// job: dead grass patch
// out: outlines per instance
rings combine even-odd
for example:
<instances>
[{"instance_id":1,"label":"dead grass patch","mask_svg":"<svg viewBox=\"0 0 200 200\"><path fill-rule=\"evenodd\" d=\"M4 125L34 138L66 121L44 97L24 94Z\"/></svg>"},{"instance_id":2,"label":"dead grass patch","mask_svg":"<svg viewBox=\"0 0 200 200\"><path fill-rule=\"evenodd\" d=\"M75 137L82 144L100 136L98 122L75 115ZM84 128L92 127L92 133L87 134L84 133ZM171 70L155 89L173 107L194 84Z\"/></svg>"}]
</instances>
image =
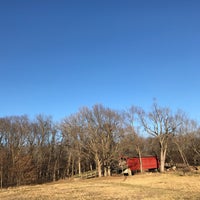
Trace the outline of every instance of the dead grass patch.
<instances>
[{"instance_id":1,"label":"dead grass patch","mask_svg":"<svg viewBox=\"0 0 200 200\"><path fill-rule=\"evenodd\" d=\"M110 200L108 199L117 200L129 200L134 198L138 200L143 199L148 200L155 199L153 200L160 199L166 200L173 199L181 200L179 199L200 199L200 175L181 176L177 174L162 174L157 173L153 174L149 174L137 175L129 177L124 181L124 177L120 176L121 177L98 178L85 180L77 180L79 181L71 180L59 181L59 182L41 185L31 186L25 186L16 188L4 189L0 191L0 199L3 200L61 200L67 199L68 200L76 199L85 200L95 199L96 200Z\"/></svg>"}]
</instances>

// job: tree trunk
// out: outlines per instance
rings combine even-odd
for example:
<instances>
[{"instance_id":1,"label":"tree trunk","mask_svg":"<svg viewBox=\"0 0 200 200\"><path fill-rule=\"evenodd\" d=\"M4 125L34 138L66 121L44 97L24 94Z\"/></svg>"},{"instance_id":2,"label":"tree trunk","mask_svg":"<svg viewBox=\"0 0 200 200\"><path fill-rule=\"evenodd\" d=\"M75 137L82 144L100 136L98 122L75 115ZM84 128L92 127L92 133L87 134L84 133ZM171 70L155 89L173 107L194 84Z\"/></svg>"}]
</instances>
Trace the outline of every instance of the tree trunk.
<instances>
[{"instance_id":1,"label":"tree trunk","mask_svg":"<svg viewBox=\"0 0 200 200\"><path fill-rule=\"evenodd\" d=\"M76 170L74 168L75 164L75 160L73 156L72 160L71 169L71 176L73 177L75 174Z\"/></svg>"},{"instance_id":2,"label":"tree trunk","mask_svg":"<svg viewBox=\"0 0 200 200\"><path fill-rule=\"evenodd\" d=\"M140 172L143 173L143 166L142 161L140 148L139 147L137 148L138 152L139 159L140 165Z\"/></svg>"},{"instance_id":3,"label":"tree trunk","mask_svg":"<svg viewBox=\"0 0 200 200\"><path fill-rule=\"evenodd\" d=\"M179 152L183 161L185 166L189 167L189 164L186 157L179 144L177 143L179 142L175 142L175 143L177 146Z\"/></svg>"},{"instance_id":4,"label":"tree trunk","mask_svg":"<svg viewBox=\"0 0 200 200\"><path fill-rule=\"evenodd\" d=\"M101 164L99 160L98 161L98 168L97 166L98 170L98 176L101 177L102 177L101 166Z\"/></svg>"},{"instance_id":5,"label":"tree trunk","mask_svg":"<svg viewBox=\"0 0 200 200\"><path fill-rule=\"evenodd\" d=\"M1 172L0 177L1 175L0 186L2 190L3 184L3 167L1 165Z\"/></svg>"},{"instance_id":6,"label":"tree trunk","mask_svg":"<svg viewBox=\"0 0 200 200\"><path fill-rule=\"evenodd\" d=\"M81 159L79 155L78 162L78 173L80 176L81 172Z\"/></svg>"},{"instance_id":7,"label":"tree trunk","mask_svg":"<svg viewBox=\"0 0 200 200\"><path fill-rule=\"evenodd\" d=\"M99 160L98 155L94 156L96 157L96 164L98 172L98 177L102 177L102 173L101 168L102 170L102 165L100 159Z\"/></svg>"},{"instance_id":8,"label":"tree trunk","mask_svg":"<svg viewBox=\"0 0 200 200\"><path fill-rule=\"evenodd\" d=\"M54 164L53 171L53 182L57 181L56 180L56 175L57 163L57 159Z\"/></svg>"},{"instance_id":9,"label":"tree trunk","mask_svg":"<svg viewBox=\"0 0 200 200\"><path fill-rule=\"evenodd\" d=\"M111 170L110 166L108 166L107 171L108 176L111 176Z\"/></svg>"},{"instance_id":10,"label":"tree trunk","mask_svg":"<svg viewBox=\"0 0 200 200\"><path fill-rule=\"evenodd\" d=\"M92 172L93 168L93 167L91 163L90 163L89 167L90 165L90 169Z\"/></svg>"},{"instance_id":11,"label":"tree trunk","mask_svg":"<svg viewBox=\"0 0 200 200\"><path fill-rule=\"evenodd\" d=\"M104 162L103 172L103 176L106 176L104 177L108 176L108 173L107 166Z\"/></svg>"},{"instance_id":12,"label":"tree trunk","mask_svg":"<svg viewBox=\"0 0 200 200\"><path fill-rule=\"evenodd\" d=\"M167 148L166 147L164 148L165 147L161 147L160 154L160 171L162 174L165 170L165 167L164 169L165 165L166 154Z\"/></svg>"},{"instance_id":13,"label":"tree trunk","mask_svg":"<svg viewBox=\"0 0 200 200\"><path fill-rule=\"evenodd\" d=\"M70 172L71 158L72 158L71 151L68 157L68 161L66 171L66 176L69 177L70 176Z\"/></svg>"}]
</instances>

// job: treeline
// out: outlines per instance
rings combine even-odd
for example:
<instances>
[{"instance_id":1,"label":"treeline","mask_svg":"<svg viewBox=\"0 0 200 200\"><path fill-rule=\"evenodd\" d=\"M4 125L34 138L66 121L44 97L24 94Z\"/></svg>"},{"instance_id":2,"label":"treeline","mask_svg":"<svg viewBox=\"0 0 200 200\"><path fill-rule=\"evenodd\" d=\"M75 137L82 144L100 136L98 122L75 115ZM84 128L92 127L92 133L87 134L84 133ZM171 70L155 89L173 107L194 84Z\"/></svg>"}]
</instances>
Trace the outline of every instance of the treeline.
<instances>
[{"instance_id":1,"label":"treeline","mask_svg":"<svg viewBox=\"0 0 200 200\"><path fill-rule=\"evenodd\" d=\"M39 115L32 120L27 116L13 116L0 118L0 183L1 187L17 186L24 184L31 184L42 183L67 178L87 171L96 169L99 176L110 176L118 165L118 160L121 155L127 156L156 155L165 163L183 163L186 165L200 165L200 132L198 123L192 120L187 118L183 112L172 113L171 109L159 107L157 104L153 104L151 112L145 112L140 108L132 107L125 111L118 111L99 105L95 105L91 108L85 107L81 109L75 114L68 116L59 123L55 124L51 117Z\"/></svg>"}]
</instances>

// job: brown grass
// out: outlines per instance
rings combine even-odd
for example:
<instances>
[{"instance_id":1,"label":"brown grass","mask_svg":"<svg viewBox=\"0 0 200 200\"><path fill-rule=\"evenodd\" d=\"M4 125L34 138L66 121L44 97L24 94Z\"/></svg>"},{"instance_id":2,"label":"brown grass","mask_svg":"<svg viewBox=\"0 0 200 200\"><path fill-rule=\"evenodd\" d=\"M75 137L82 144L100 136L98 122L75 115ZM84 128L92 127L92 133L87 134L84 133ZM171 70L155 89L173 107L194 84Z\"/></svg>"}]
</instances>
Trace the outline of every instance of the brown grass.
<instances>
[{"instance_id":1,"label":"brown grass","mask_svg":"<svg viewBox=\"0 0 200 200\"><path fill-rule=\"evenodd\" d=\"M141 199L150 200L152 199L157 200L164 199L162 200L178 199L176 200L185 199L191 200L194 199L200 199L200 175L188 175L182 176L179 174L162 174L156 173L152 174L148 174L138 175L128 177L125 181L123 176L118 177L100 178L91 179L85 180L67 180L59 181L54 183L32 186L24 186L16 188L12 188L0 190L0 200L63 200L70 200L74 199L83 200L88 200L92 199L97 200L124 200L135 199L139 200Z\"/></svg>"}]
</instances>

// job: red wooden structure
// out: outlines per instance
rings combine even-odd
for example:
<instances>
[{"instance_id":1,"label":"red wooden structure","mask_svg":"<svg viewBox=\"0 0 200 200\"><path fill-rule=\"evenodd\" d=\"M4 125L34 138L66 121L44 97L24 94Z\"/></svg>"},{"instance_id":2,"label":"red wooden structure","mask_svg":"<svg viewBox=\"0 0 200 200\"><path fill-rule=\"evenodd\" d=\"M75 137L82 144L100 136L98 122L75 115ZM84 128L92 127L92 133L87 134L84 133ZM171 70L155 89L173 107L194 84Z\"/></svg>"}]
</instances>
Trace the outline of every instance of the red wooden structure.
<instances>
[{"instance_id":1,"label":"red wooden structure","mask_svg":"<svg viewBox=\"0 0 200 200\"><path fill-rule=\"evenodd\" d=\"M142 170L147 171L145 170L151 171L155 170L159 168L159 162L156 156L143 156L145 157L141 157L142 165ZM132 172L139 171L140 171L140 161L139 157L134 157L130 158L128 157L124 158L123 156L123 160L126 161L126 165Z\"/></svg>"}]
</instances>

